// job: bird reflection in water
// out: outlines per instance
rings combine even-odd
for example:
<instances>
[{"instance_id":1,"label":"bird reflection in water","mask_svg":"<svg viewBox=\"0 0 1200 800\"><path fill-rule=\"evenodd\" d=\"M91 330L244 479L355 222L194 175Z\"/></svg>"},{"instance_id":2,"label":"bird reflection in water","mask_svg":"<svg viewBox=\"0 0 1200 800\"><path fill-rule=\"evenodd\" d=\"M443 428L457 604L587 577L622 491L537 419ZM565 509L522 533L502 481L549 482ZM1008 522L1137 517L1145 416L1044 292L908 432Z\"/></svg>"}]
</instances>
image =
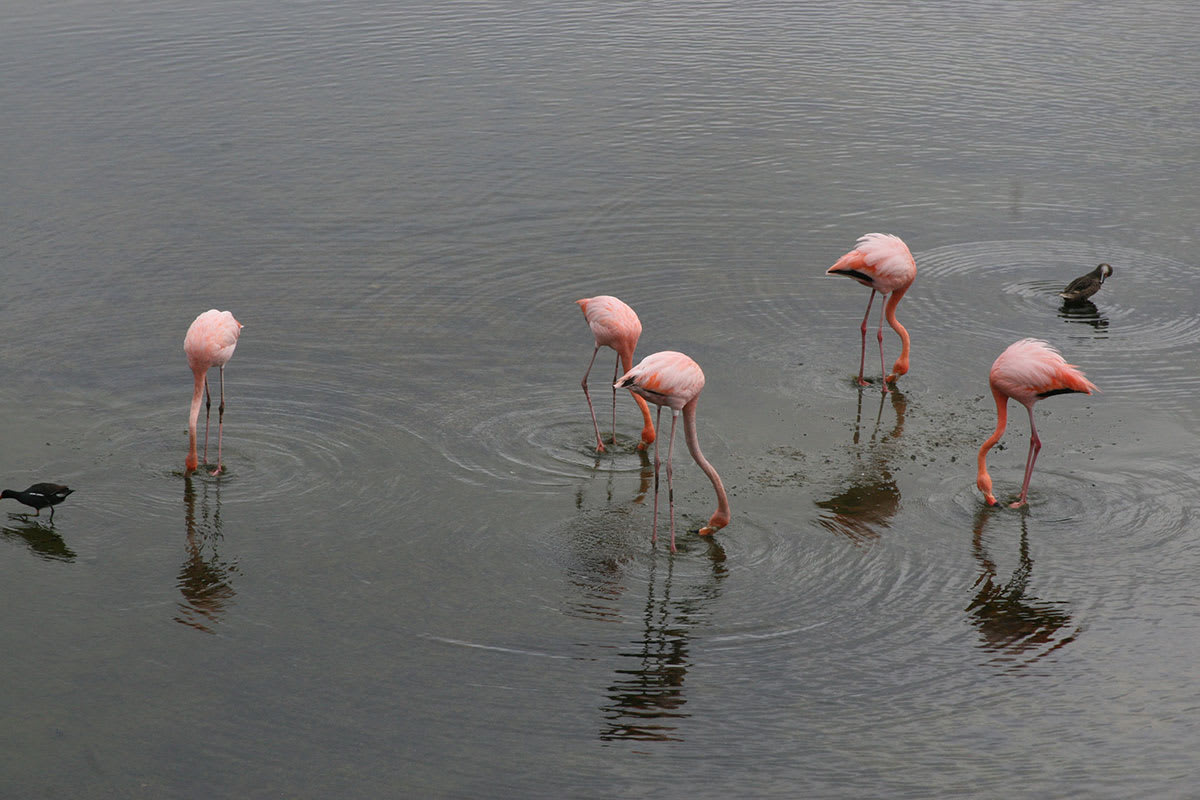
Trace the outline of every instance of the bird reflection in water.
<instances>
[{"instance_id":1,"label":"bird reflection in water","mask_svg":"<svg viewBox=\"0 0 1200 800\"><path fill-rule=\"evenodd\" d=\"M616 679L606 690L608 701L601 708L605 721L599 737L603 741L683 741L678 722L690 716L684 709L687 699L683 682L691 665L690 631L707 616L706 607L720 594L720 585L727 574L724 549L711 538L689 539L686 548L703 547L712 566L701 585L684 587L682 592L675 584L675 558L665 559L665 574L659 577L660 561L656 558L651 565L647 585L647 597L642 610L642 636L628 649L622 648L618 654L627 661L616 671Z\"/></svg>"},{"instance_id":2,"label":"bird reflection in water","mask_svg":"<svg viewBox=\"0 0 1200 800\"><path fill-rule=\"evenodd\" d=\"M615 676L604 689L605 701L599 706L604 720L598 735L602 741L681 741L680 720L687 718L684 680L691 665L690 640L692 629L704 619L727 574L725 550L711 537L685 537L679 553L661 558L657 550L647 551L648 544L637 508L652 498L654 469L647 452L642 450L635 495L629 498L630 472L596 468L607 475L604 486L594 480L581 485L574 498L577 509L589 514L587 523L577 518L571 523L571 548L567 576L575 591L565 610L570 616L605 625L604 630L623 633L636 620L638 634L619 643L584 642L590 653L616 654ZM643 578L629 574L643 563L647 570L645 600L630 600L630 589ZM588 511L599 491L604 491L601 509Z\"/></svg>"},{"instance_id":3,"label":"bird reflection in water","mask_svg":"<svg viewBox=\"0 0 1200 800\"><path fill-rule=\"evenodd\" d=\"M894 389L890 394L880 396L880 401L866 453L856 449L854 458L858 467L845 490L830 499L816 502L816 506L830 513L820 515L818 523L827 530L846 536L860 545L876 540L890 525L890 521L899 508L901 498L898 486L890 473L889 462L896 455L894 445L903 432L907 403L903 393ZM879 435L885 402L889 398L897 419L891 430ZM863 393L860 391L853 438L854 445L860 445L863 426Z\"/></svg>"},{"instance_id":4,"label":"bird reflection in water","mask_svg":"<svg viewBox=\"0 0 1200 800\"><path fill-rule=\"evenodd\" d=\"M640 459L639 473L640 481L633 500L635 504L644 504L653 484L653 464L650 459L648 449L637 449L636 453ZM618 496L616 478L627 474L614 470L607 470L601 469L602 457L597 455L593 467L592 474L606 474L606 500L610 505ZM576 492L575 503L577 509L583 510L586 503L587 485L581 484ZM619 497L624 497L624 487L619 490Z\"/></svg>"},{"instance_id":5,"label":"bird reflection in water","mask_svg":"<svg viewBox=\"0 0 1200 800\"><path fill-rule=\"evenodd\" d=\"M1106 331L1109 325L1109 321L1107 317L1101 314L1096 305L1091 300L1071 301L1064 300L1058 311L1058 316L1069 323L1090 325L1099 332Z\"/></svg>"},{"instance_id":6,"label":"bird reflection in water","mask_svg":"<svg viewBox=\"0 0 1200 800\"><path fill-rule=\"evenodd\" d=\"M19 524L7 525L0 531L5 539L22 542L35 555L45 560L71 562L75 560L76 555L53 528L30 520Z\"/></svg>"},{"instance_id":7,"label":"bird reflection in water","mask_svg":"<svg viewBox=\"0 0 1200 800\"><path fill-rule=\"evenodd\" d=\"M215 633L214 627L231 604L236 593L231 584L230 576L237 573L237 563L223 560L217 548L222 538L221 526L220 484L202 481L198 515L196 491L191 475L185 477L185 492L184 496L187 554L178 576L178 586L183 598L178 605L175 621L207 633ZM210 489L213 493L210 510Z\"/></svg>"},{"instance_id":8,"label":"bird reflection in water","mask_svg":"<svg viewBox=\"0 0 1200 800\"><path fill-rule=\"evenodd\" d=\"M1028 593L1033 564L1029 547L1027 526L1028 514L1022 513L1017 565L1008 580L1002 583L998 580L998 567L984 544L984 529L988 520L996 516L990 508L984 507L976 513L972 551L982 570L974 586L976 593L966 610L973 616L972 621L981 634L980 648L995 655L994 661L999 663L1014 662L1014 666L1027 666L1075 640L1077 632L1065 603L1040 600Z\"/></svg>"}]
</instances>

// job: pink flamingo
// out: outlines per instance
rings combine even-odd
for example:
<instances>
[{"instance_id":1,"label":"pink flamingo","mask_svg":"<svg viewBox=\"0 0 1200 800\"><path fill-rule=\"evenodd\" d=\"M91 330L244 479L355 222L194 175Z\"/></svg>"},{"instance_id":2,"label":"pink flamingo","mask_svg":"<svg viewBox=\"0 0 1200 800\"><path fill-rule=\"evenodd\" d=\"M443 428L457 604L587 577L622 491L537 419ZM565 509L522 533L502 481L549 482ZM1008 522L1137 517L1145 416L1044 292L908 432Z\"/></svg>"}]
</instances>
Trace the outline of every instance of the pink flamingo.
<instances>
[{"instance_id":1,"label":"pink flamingo","mask_svg":"<svg viewBox=\"0 0 1200 800\"><path fill-rule=\"evenodd\" d=\"M592 358L581 382L591 413L597 443L596 452L605 452L588 388L588 377L600 347L608 346L617 352L617 360L614 369L614 383L620 373L621 366L628 372L632 367L634 352L642 331L640 320L632 308L616 297L602 295L575 301L581 308L595 339L595 347ZM644 422L638 449L643 451L647 445L655 441L655 430L646 401L635 393L634 398L642 413ZM616 389L614 385L613 394L613 435L612 442L615 446L616 413L615 408Z\"/></svg>"},{"instance_id":2,"label":"pink flamingo","mask_svg":"<svg viewBox=\"0 0 1200 800\"><path fill-rule=\"evenodd\" d=\"M827 270L827 275L845 275L872 289L861 326L862 344L858 382L860 386L869 385L864 379L867 322L875 294L890 295L881 313L877 336L880 350L881 373L886 373L883 351L883 319L885 315L889 324L898 334L902 343L902 351L894 365L892 373L883 379L883 392L888 392L888 383L907 373L909 366L910 339L906 330L898 321L895 315L896 308L916 277L916 264L907 246L898 236L879 233L869 233L859 237L855 249L845 254Z\"/></svg>"},{"instance_id":3,"label":"pink flamingo","mask_svg":"<svg viewBox=\"0 0 1200 800\"><path fill-rule=\"evenodd\" d=\"M718 506L706 526L699 530L699 535L706 536L727 525L730 519L730 509L726 493L717 471L706 459L700 449L696 429L696 410L700 393L704 386L705 377L698 364L683 353L672 351L661 351L648 356L616 381L615 388L626 388L658 406L658 422L664 405L672 408L672 422L667 461L667 474L671 530L671 551L676 552L673 495L673 444L677 418L683 413L686 443L693 458L710 479L717 494ZM652 542L656 542L660 459L656 440L655 445L655 497Z\"/></svg>"},{"instance_id":4,"label":"pink flamingo","mask_svg":"<svg viewBox=\"0 0 1200 800\"><path fill-rule=\"evenodd\" d=\"M986 458L989 451L1000 439L1005 431L1007 419L1007 402L1010 397L1025 406L1028 411L1031 429L1030 445L1020 498L1010 506L1016 508L1025 504L1032 471L1041 445L1034 422L1033 407L1038 400L1054 395L1073 392L1089 394L1099 389L1076 367L1066 363L1060 353L1044 341L1027 338L1013 343L996 359L990 370L989 381L997 409L997 426L994 433L982 445L978 454L977 486L984 495L988 505L996 505L997 501L992 493L992 481L986 466Z\"/></svg>"},{"instance_id":5,"label":"pink flamingo","mask_svg":"<svg viewBox=\"0 0 1200 800\"><path fill-rule=\"evenodd\" d=\"M185 338L184 347L190 367L194 375L194 391L190 409L189 426L189 452L185 463L187 472L195 471L199 465L197 454L197 424L202 392L205 399L206 421L204 458L207 465L207 444L209 417L211 402L207 380L208 369L215 366L219 368L221 391L219 410L218 461L216 469L210 474L217 475L222 471L221 452L225 404L223 392L223 368L233 355L242 326L229 311L211 309L198 316L189 327Z\"/></svg>"}]
</instances>

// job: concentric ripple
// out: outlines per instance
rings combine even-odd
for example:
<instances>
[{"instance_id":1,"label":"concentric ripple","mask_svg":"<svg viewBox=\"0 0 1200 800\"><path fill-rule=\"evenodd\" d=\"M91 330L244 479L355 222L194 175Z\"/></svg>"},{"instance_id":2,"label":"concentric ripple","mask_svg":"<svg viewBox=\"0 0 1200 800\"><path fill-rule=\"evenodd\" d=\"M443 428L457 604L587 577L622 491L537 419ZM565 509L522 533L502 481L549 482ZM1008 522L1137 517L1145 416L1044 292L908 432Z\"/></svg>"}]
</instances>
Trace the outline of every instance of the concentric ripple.
<instances>
[{"instance_id":1,"label":"concentric ripple","mask_svg":"<svg viewBox=\"0 0 1200 800\"><path fill-rule=\"evenodd\" d=\"M751 662L785 671L797 648L811 653L838 652L865 670L880 657L880 641L896 644L889 652L923 652L911 644L928 636L941 641L962 613L956 606L928 606L928 597L951 593L974 578L968 573L950 570L902 547L856 547L844 538L827 536L812 523L814 513L806 511L789 523L764 517L758 504L745 503L737 508L733 524L710 538L680 533L678 554L671 555L664 546L662 524L657 549L650 544L648 498L643 506L633 496L608 501L592 492L582 499L582 511L547 532L545 545L555 549L569 589L562 602L562 613L630 629L628 640L652 644L670 636L688 651L688 640L702 641L705 662ZM642 679L652 683L661 661L652 658L620 667L627 676L640 669ZM920 614L901 614L898 609L922 607ZM704 500L687 494L688 508ZM695 668L690 658L681 667ZM915 664L918 673L929 671Z\"/></svg>"},{"instance_id":2,"label":"concentric ripple","mask_svg":"<svg viewBox=\"0 0 1200 800\"><path fill-rule=\"evenodd\" d=\"M612 445L611 394L593 390L592 395L606 448L602 454L595 451L595 436L584 397L576 382L573 391L558 391L548 388L537 388L517 398L476 391L460 398L464 405L447 411L442 428L431 435L430 441L459 469L458 476L467 482L519 485L528 489L565 486L594 471L629 473L649 468L649 453L639 450L642 416L627 392L618 393L616 443Z\"/></svg>"},{"instance_id":3,"label":"concentric ripple","mask_svg":"<svg viewBox=\"0 0 1200 800\"><path fill-rule=\"evenodd\" d=\"M561 524L559 531L546 542L575 591L564 599L563 613L606 622L626 622L641 615L641 601L652 588L663 581L689 586L688 593L698 592L708 599L716 596L726 571L722 536L700 537L687 528L686 517L681 515L676 533L677 554L670 554L666 508L661 508L657 544L651 542L651 498L640 496L586 511ZM686 594L681 591L673 595L678 599Z\"/></svg>"},{"instance_id":4,"label":"concentric ripple","mask_svg":"<svg viewBox=\"0 0 1200 800\"><path fill-rule=\"evenodd\" d=\"M353 506L384 512L401 509L420 491L392 467L380 474L380 466L395 462L397 452L406 451L405 464L421 460L417 454L430 448L384 413L384 400L362 393L349 403L343 385L323 379L299 364L281 364L262 370L228 370L223 454L224 473L214 478L201 468L189 480L247 489L224 492L223 503L255 503L287 508L300 496L322 495L321 505L333 511ZM175 514L180 502L177 479L183 479L189 387L186 383L172 391L164 387L135 401L123 398L96 415L86 439L103 443L103 462L143 487L137 503L150 513ZM93 507L117 515L127 511L129 498L116 487L97 487L88 497ZM212 408L208 444L208 462L215 465L218 415ZM202 408L198 425L199 451L203 459L204 413Z\"/></svg>"},{"instance_id":5,"label":"concentric ripple","mask_svg":"<svg viewBox=\"0 0 1200 800\"><path fill-rule=\"evenodd\" d=\"M996 354L1014 340L1030 336L1044 339L1061 348L1068 361L1081 366L1106 394L1118 396L1125 393L1147 396L1158 408L1195 413L1200 380L1193 353L1200 342L1200 320L1186 304L1177 302L1171 287L1187 285L1194 279L1194 267L1156 254L1122 248L1056 241L1004 241L971 243L938 248L921 254L919 284L905 301L911 313L940 329L934 334L949 337L972 337L990 342ZM1113 264L1114 273L1089 303L1068 307L1057 294L1072 279L1090 271L1101 261Z\"/></svg>"},{"instance_id":6,"label":"concentric ripple","mask_svg":"<svg viewBox=\"0 0 1200 800\"><path fill-rule=\"evenodd\" d=\"M925 498L913 498L914 513L925 515L937 528L962 529L961 547L969 547L979 572L969 592L964 590L964 611L977 632L985 660L1002 668L1023 669L1051 655L1081 635L1089 618L1119 616L1136 603L1142 574L1154 573L1163 581L1181 579L1195 564L1193 541L1195 490L1162 452L1131 451L1119 462L1072 453L1073 464L1039 462L1032 476L1028 506L1015 510L1006 505L1019 491L1023 463L991 468L1001 506L986 508L969 472L941 483L941 488ZM1021 454L1008 451L1003 456L1023 462Z\"/></svg>"},{"instance_id":7,"label":"concentric ripple","mask_svg":"<svg viewBox=\"0 0 1200 800\"><path fill-rule=\"evenodd\" d=\"M1102 457L1099 448L1090 452L1073 451L1049 462L1045 446L1033 473L1026 507L1014 510L1006 505L1018 496L1023 475L1024 447L993 452L988 464L1000 505L987 509L974 483L974 469L967 469L957 476L944 478L939 489L928 496L915 499L916 511L945 527L965 527L1010 519L1024 519L1041 531L1070 536L1072 545L1083 547L1095 558L1109 558L1119 562L1126 555L1126 532L1137 530L1142 547L1169 551L1186 545L1193 515L1191 508L1200 492L1176 467L1178 455L1172 455L1166 442L1161 449L1126 448L1119 459ZM1162 561L1169 568L1169 557Z\"/></svg>"}]
</instances>

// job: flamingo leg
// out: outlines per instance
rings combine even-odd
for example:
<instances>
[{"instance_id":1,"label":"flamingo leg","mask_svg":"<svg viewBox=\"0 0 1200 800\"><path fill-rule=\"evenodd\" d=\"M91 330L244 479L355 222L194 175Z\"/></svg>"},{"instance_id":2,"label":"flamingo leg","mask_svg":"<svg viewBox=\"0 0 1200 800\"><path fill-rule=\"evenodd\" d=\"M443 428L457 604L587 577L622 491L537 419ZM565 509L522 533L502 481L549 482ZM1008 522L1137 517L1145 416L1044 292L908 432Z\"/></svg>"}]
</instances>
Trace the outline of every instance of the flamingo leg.
<instances>
[{"instance_id":1,"label":"flamingo leg","mask_svg":"<svg viewBox=\"0 0 1200 800\"><path fill-rule=\"evenodd\" d=\"M209 430L209 417L211 406L211 400L207 378L207 373L204 379L206 421L205 427L203 463L207 465L207 446Z\"/></svg>"},{"instance_id":2,"label":"flamingo leg","mask_svg":"<svg viewBox=\"0 0 1200 800\"><path fill-rule=\"evenodd\" d=\"M210 474L215 476L222 471L222 458L221 453L223 429L223 414L225 409L225 405L223 389L223 366L219 367L220 387L219 421L218 434L218 461L217 468ZM207 443L207 435L206 437L206 445Z\"/></svg>"},{"instance_id":3,"label":"flamingo leg","mask_svg":"<svg viewBox=\"0 0 1200 800\"><path fill-rule=\"evenodd\" d=\"M671 552L676 553L675 536L675 521L673 499L673 446L676 424L679 414L678 410L672 408L672 425L668 448L667 467L667 474L669 505L670 524L671 536Z\"/></svg>"},{"instance_id":4,"label":"flamingo leg","mask_svg":"<svg viewBox=\"0 0 1200 800\"><path fill-rule=\"evenodd\" d=\"M873 289L869 299L868 303L861 326L862 345L860 357L860 372L858 378L858 382L859 386L867 386L868 382L864 380L866 335L868 327L868 320L872 304L877 290Z\"/></svg>"},{"instance_id":5,"label":"flamingo leg","mask_svg":"<svg viewBox=\"0 0 1200 800\"><path fill-rule=\"evenodd\" d=\"M594 349L593 354L581 383L581 385L588 403L589 409L593 423L597 443L596 452L604 452L605 448L602 442L599 432L595 413L588 388L588 377L593 366L599 349L599 344ZM614 407L615 405L615 388L614 390Z\"/></svg>"},{"instance_id":6,"label":"flamingo leg","mask_svg":"<svg viewBox=\"0 0 1200 800\"><path fill-rule=\"evenodd\" d=\"M887 377L887 371L884 359L884 353L883 344L884 338L883 329L886 304L881 300L880 318L877 333L877 337L879 348L881 368L881 376L882 392L886 395L889 391Z\"/></svg>"},{"instance_id":7,"label":"flamingo leg","mask_svg":"<svg viewBox=\"0 0 1200 800\"><path fill-rule=\"evenodd\" d=\"M660 460L658 442L658 437L656 437L654 445L654 503L652 529L652 544L656 543L657 539L657 524L659 492ZM662 406L658 406L655 428L657 432L660 425Z\"/></svg>"},{"instance_id":8,"label":"flamingo leg","mask_svg":"<svg viewBox=\"0 0 1200 800\"><path fill-rule=\"evenodd\" d=\"M613 431L611 443L615 446L616 442L615 434L616 418L616 413L615 409L617 392L616 387L616 383L620 376L621 359L618 352L614 368L614 375L612 383L612 419Z\"/></svg>"},{"instance_id":9,"label":"flamingo leg","mask_svg":"<svg viewBox=\"0 0 1200 800\"><path fill-rule=\"evenodd\" d=\"M1030 407L1029 412L1031 431L1030 445L1021 493L1018 501L1011 504L1012 508L1017 508L1025 504L1032 473L1038 454L1041 448L1041 442L1036 430L1032 409Z\"/></svg>"}]
</instances>

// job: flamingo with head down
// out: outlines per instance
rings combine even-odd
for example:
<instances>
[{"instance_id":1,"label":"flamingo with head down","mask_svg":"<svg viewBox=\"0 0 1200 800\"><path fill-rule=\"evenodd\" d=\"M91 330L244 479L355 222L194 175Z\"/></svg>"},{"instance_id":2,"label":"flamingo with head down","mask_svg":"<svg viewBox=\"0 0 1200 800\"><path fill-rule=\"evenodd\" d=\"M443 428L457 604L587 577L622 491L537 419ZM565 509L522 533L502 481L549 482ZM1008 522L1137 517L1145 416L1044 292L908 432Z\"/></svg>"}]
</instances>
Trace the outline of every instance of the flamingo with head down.
<instances>
[{"instance_id":1,"label":"flamingo with head down","mask_svg":"<svg viewBox=\"0 0 1200 800\"><path fill-rule=\"evenodd\" d=\"M1018 500L1010 505L1015 508L1025 505L1033 468L1041 447L1034 420L1033 407L1038 400L1062 393L1090 393L1099 389L1076 367L1067 363L1058 351L1044 341L1026 338L1012 344L996 359L990 370L989 381L997 410L997 425L995 431L983 444L978 453L977 487L983 494L988 505L996 505L997 501L992 492L992 481L986 467L986 457L991 448L997 444L1005 431L1007 419L1007 401L1011 398L1025 406L1029 416L1031 431L1030 444L1021 492Z\"/></svg>"},{"instance_id":2,"label":"flamingo with head down","mask_svg":"<svg viewBox=\"0 0 1200 800\"><path fill-rule=\"evenodd\" d=\"M594 336L595 344L592 358L581 382L592 418L596 440L596 452L605 451L588 389L588 377L598 352L603 345L616 350L617 356L613 379L615 383L622 367L628 372L632 367L634 352L642 331L640 319L630 306L613 296L602 295L577 301ZM655 441L655 430L646 401L634 393L634 398L643 416L643 427L638 449L643 451L647 445ZM616 386L613 390L613 429L612 444L616 443Z\"/></svg>"},{"instance_id":3,"label":"flamingo with head down","mask_svg":"<svg viewBox=\"0 0 1200 800\"><path fill-rule=\"evenodd\" d=\"M220 391L218 445L218 457L216 469L210 473L215 476L222 471L221 454L223 427L223 415L225 408L223 385L223 370L233 354L243 325L234 318L231 312L211 309L197 316L190 326L185 337L184 347L190 367L194 375L194 389L189 418L189 450L185 464L188 474L199 467L197 452L197 423L202 394L206 402L206 420L204 458L207 464L208 421L211 403L206 374L214 366L219 369Z\"/></svg>"},{"instance_id":4,"label":"flamingo with head down","mask_svg":"<svg viewBox=\"0 0 1200 800\"><path fill-rule=\"evenodd\" d=\"M730 519L730 508L726 493L717 471L707 460L700 449L696 425L696 412L699 396L705 382L704 373L696 362L684 354L676 351L663 351L649 355L614 383L616 388L626 388L658 406L659 419L664 405L672 409L672 423L667 456L667 473L671 534L671 551L676 552L673 495L673 443L676 423L682 411L686 442L692 457L709 478L717 495L718 507L707 524L698 531L699 535L706 536L727 525ZM655 446L655 496L652 541L656 541L660 458L657 440Z\"/></svg>"},{"instance_id":5,"label":"flamingo with head down","mask_svg":"<svg viewBox=\"0 0 1200 800\"><path fill-rule=\"evenodd\" d=\"M864 378L867 323L875 294L880 293L888 298L882 309L877 335L879 341L883 392L889 391L888 384L909 371L910 338L907 331L896 319L896 308L916 277L916 264L907 246L898 236L879 233L868 233L859 238L855 248L841 257L827 271L827 275L845 275L872 289L861 326L862 343L858 381L860 386L868 385ZM886 373L883 350L883 321L884 317L901 339L902 351L895 363L891 374Z\"/></svg>"}]
</instances>

